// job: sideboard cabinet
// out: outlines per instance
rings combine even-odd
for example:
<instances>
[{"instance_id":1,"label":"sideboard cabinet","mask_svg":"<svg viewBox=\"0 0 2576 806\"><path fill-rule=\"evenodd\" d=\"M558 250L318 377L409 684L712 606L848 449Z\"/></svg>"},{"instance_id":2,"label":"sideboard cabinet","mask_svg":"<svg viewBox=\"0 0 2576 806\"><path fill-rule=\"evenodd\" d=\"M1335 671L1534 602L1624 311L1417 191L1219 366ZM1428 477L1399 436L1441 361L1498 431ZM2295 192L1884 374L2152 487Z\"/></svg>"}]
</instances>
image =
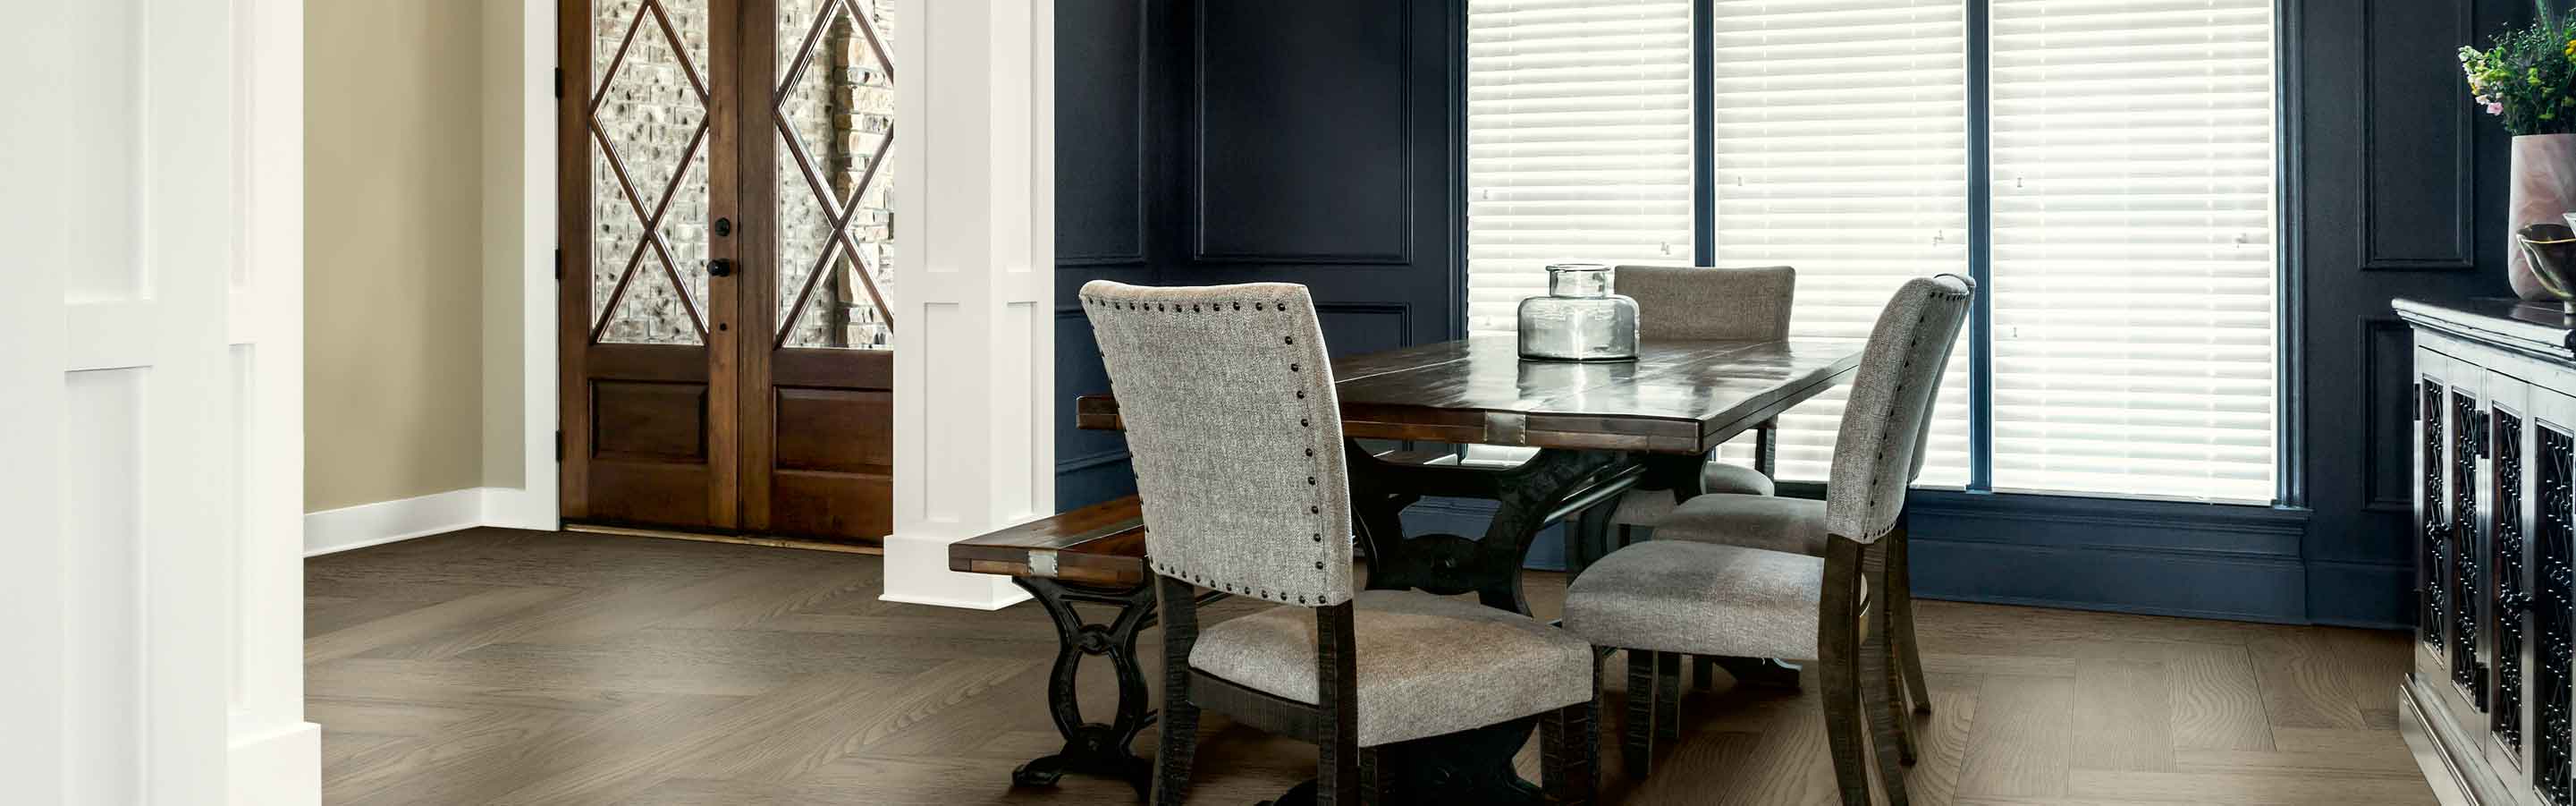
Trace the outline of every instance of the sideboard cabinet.
<instances>
[{"instance_id":1,"label":"sideboard cabinet","mask_svg":"<svg viewBox=\"0 0 2576 806\"><path fill-rule=\"evenodd\" d=\"M2400 300L2393 307L2413 329L2413 494L2417 615L2412 667L2400 690L2401 726L2428 778L2446 802L2501 806L2576 806L2576 789L2571 789L2572 694L2576 694L2576 521L2570 489L2576 487L2576 321L2555 308L2503 300Z\"/></svg>"}]
</instances>

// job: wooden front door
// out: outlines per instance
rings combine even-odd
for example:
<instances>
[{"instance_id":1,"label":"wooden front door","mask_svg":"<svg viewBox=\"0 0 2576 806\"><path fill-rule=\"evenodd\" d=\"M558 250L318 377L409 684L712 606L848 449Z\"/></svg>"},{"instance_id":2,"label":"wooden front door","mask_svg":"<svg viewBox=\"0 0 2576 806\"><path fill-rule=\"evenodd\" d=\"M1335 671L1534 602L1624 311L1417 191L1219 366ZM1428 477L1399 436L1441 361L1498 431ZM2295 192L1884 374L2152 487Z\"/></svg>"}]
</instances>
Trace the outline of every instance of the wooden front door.
<instances>
[{"instance_id":1,"label":"wooden front door","mask_svg":"<svg viewBox=\"0 0 2576 806\"><path fill-rule=\"evenodd\" d=\"M869 542L891 529L891 328L883 301L892 261L890 172L879 170L892 143L891 0L563 0L562 205L563 512L567 521Z\"/></svg>"}]
</instances>

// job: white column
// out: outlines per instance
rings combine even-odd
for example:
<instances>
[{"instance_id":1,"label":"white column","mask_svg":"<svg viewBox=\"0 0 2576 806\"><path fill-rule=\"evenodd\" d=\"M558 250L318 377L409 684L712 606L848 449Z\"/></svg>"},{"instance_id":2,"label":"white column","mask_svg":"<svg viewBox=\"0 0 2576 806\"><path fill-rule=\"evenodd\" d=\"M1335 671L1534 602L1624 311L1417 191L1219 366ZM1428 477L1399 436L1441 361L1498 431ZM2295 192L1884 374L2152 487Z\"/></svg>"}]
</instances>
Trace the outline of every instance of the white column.
<instances>
[{"instance_id":1,"label":"white column","mask_svg":"<svg viewBox=\"0 0 2576 806\"><path fill-rule=\"evenodd\" d=\"M1027 597L1002 577L948 571L948 544L1051 513L1054 509L1052 296L1054 189L1052 0L899 0L894 51L897 100L895 163L897 267L892 291L896 330L894 533L886 543L884 600L986 609L1004 607Z\"/></svg>"},{"instance_id":2,"label":"white column","mask_svg":"<svg viewBox=\"0 0 2576 806\"><path fill-rule=\"evenodd\" d=\"M228 711L228 803L234 806L311 806L320 802L319 728L304 718L303 609L304 500L303 267L303 7L299 0L237 0L232 7L236 35L231 54L240 77L234 102L234 152L239 155L236 226L241 250L231 277L228 329L234 387L233 458L239 468L231 581L233 682Z\"/></svg>"},{"instance_id":3,"label":"white column","mask_svg":"<svg viewBox=\"0 0 2576 806\"><path fill-rule=\"evenodd\" d=\"M0 200L0 232L20 247L0 263L13 285L0 313L0 496L13 527L1 540L12 560L0 573L0 627L13 643L0 675L0 772L8 803L318 804L318 731L301 717L301 1L291 0L164 0L148 3L66 3L30 5L0 36L0 67L20 79L21 103L50 114L0 120L0 171L14 190Z\"/></svg>"}]
</instances>

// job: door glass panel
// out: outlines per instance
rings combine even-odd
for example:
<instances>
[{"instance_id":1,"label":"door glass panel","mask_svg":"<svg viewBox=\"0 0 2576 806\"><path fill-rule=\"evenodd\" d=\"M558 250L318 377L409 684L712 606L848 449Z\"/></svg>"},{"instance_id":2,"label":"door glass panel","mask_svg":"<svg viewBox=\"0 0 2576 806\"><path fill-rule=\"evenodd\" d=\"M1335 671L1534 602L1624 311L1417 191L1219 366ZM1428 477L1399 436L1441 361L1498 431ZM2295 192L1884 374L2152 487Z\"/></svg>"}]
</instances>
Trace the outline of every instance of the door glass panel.
<instances>
[{"instance_id":1,"label":"door glass panel","mask_svg":"<svg viewBox=\"0 0 2576 806\"><path fill-rule=\"evenodd\" d=\"M599 0L593 18L591 148L593 340L606 343L703 345L705 331L708 189L707 163L708 101L707 0Z\"/></svg>"},{"instance_id":2,"label":"door glass panel","mask_svg":"<svg viewBox=\"0 0 2576 806\"><path fill-rule=\"evenodd\" d=\"M891 171L887 164L893 137L894 98L889 47L894 0L781 0L778 21L778 73L781 83L777 112L779 225L776 342L785 347L891 349L891 325L885 310L893 268Z\"/></svg>"}]
</instances>

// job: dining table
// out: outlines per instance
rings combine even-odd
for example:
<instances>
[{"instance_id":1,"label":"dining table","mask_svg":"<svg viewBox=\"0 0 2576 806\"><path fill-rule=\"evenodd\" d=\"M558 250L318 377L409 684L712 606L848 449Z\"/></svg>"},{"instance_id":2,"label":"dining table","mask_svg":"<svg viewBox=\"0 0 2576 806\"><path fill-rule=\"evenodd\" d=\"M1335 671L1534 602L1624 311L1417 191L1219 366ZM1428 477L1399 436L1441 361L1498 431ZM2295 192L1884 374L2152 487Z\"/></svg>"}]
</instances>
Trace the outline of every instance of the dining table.
<instances>
[{"instance_id":1,"label":"dining table","mask_svg":"<svg viewBox=\"0 0 2576 806\"><path fill-rule=\"evenodd\" d=\"M1332 361L1352 490L1356 536L1367 565L1365 587L1475 596L1483 605L1529 615L1521 574L1531 543L1548 525L1606 511L1632 489L1668 490L1681 501L1703 493L1701 465L1715 448L1848 380L1861 360L1861 339L1814 338L1756 341L1645 340L1634 360L1578 362L1523 360L1513 334L1500 333L1340 357ZM1439 792L1443 801L1513 803L1545 800L1511 765L1536 721L1524 720L1379 749L1400 791ZM1007 530L998 539L960 542L951 567L1016 575L1050 609L1067 641L1105 642L1102 635L1086 635L1066 601L1064 582L1028 572L1042 564L1050 574L1067 566L1053 553L1024 552L1030 563L975 563L967 556L1013 556ZM1097 581L1072 583L1080 601L1119 603L1124 647L1095 647L1120 664L1122 700L1143 694L1132 645L1137 626L1152 622L1150 583L1140 571L1131 585L1110 591ZM1480 536L1407 531L1402 510L1428 496L1494 501L1494 514ZM1423 461L1423 451L1388 452L1386 442L1506 446L1536 449L1515 462ZM1050 532L1050 546L1089 543L1141 553L1140 524L1091 523L1078 540ZM1078 428L1116 430L1122 427L1115 397L1089 394L1074 401ZM1768 473L1773 451L1766 437L1757 462ZM1568 530L1597 541L1601 528Z\"/></svg>"}]
</instances>

